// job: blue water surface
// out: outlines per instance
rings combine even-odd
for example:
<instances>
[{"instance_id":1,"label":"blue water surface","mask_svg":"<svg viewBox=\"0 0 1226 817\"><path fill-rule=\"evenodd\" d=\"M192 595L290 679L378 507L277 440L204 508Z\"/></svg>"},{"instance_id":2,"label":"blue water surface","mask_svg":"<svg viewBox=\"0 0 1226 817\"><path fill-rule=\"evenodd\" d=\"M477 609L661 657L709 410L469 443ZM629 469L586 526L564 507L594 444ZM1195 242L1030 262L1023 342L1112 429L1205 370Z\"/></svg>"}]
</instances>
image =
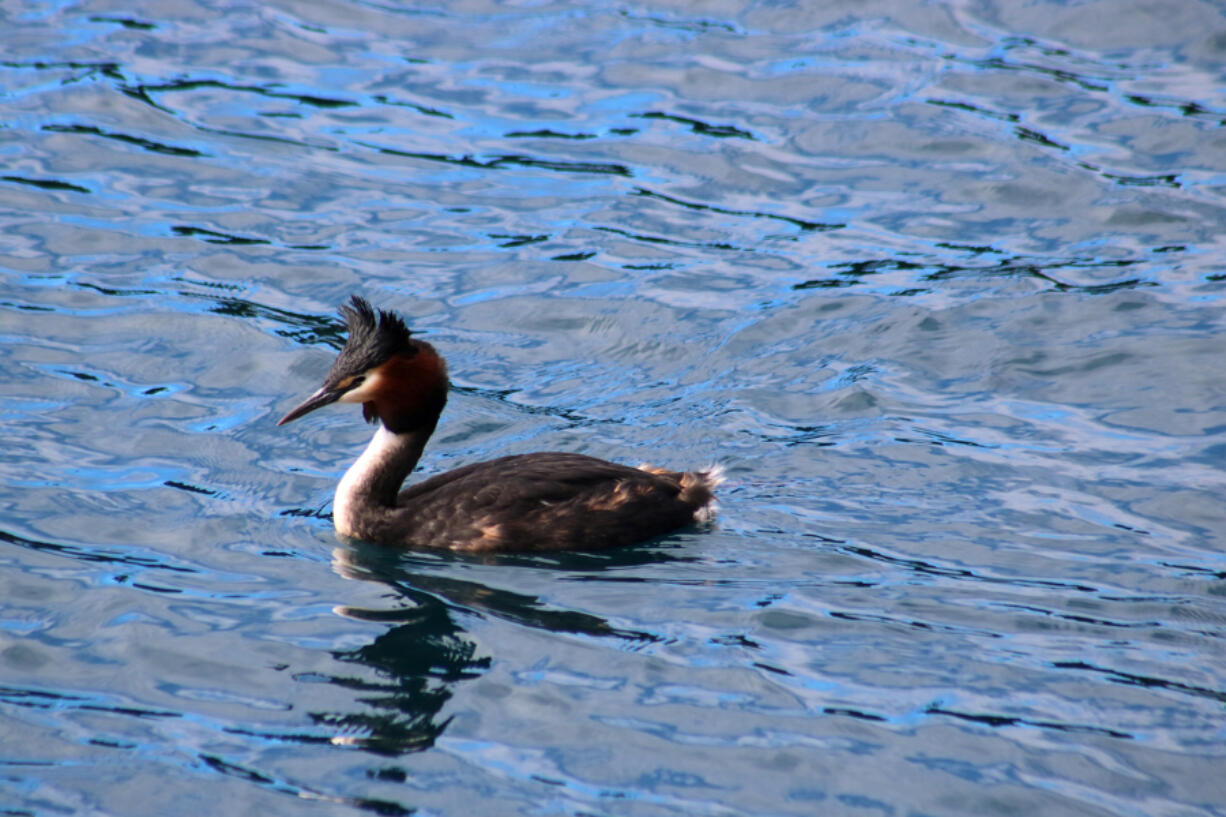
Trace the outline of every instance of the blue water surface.
<instances>
[{"instance_id":1,"label":"blue water surface","mask_svg":"<svg viewBox=\"0 0 1226 817\"><path fill-rule=\"evenodd\" d=\"M116 4L87 2L0 4L0 416L0 815L744 815L1226 815L1226 16L1215 2L700 3L314 2ZM317 386L344 337L334 309L354 292L401 313L448 358L453 382L448 407L419 475L517 451L564 450L673 468L724 465L719 522L614 553L481 557L395 552L335 538L329 518L333 486L371 433L350 406L277 428L274 421Z\"/></svg>"}]
</instances>

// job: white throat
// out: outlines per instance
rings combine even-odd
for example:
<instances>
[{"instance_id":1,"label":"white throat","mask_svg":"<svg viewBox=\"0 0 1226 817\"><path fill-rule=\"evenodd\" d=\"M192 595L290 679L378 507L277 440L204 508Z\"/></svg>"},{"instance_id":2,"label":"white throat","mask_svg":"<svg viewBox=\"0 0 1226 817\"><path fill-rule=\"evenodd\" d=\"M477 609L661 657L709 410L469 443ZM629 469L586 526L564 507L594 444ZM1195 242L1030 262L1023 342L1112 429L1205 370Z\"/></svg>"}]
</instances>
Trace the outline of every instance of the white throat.
<instances>
[{"instance_id":1,"label":"white throat","mask_svg":"<svg viewBox=\"0 0 1226 817\"><path fill-rule=\"evenodd\" d=\"M395 507L395 498L404 480L412 470L421 455L429 435L409 434L395 434L380 424L373 437L360 457L351 465L338 485L334 496L333 511L334 526L339 534L356 538L363 538L363 529Z\"/></svg>"}]
</instances>

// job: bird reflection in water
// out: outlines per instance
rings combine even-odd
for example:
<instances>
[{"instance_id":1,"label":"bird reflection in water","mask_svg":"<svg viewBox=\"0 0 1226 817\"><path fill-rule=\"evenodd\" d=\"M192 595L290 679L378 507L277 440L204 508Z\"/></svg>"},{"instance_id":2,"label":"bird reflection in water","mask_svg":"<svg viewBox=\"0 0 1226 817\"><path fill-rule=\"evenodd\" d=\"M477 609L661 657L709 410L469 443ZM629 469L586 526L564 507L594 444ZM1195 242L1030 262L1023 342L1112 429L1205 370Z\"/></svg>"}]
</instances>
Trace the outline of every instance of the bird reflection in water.
<instances>
[{"instance_id":1,"label":"bird reflection in water","mask_svg":"<svg viewBox=\"0 0 1226 817\"><path fill-rule=\"evenodd\" d=\"M430 748L451 722L442 712L459 683L479 677L489 669L492 657L478 654L478 647L457 621L457 614L471 612L546 631L645 642L659 641L658 635L612 627L605 619L582 612L549 608L537 597L436 574L440 567L463 557L411 555L364 543L354 543L333 549L333 569L344 578L382 583L394 591L397 606L382 610L338 605L335 613L356 620L391 624L390 628L363 647L332 652L337 662L365 665L382 681L372 681L369 673L327 677L328 682L360 693L356 700L365 708L355 712L311 712L312 721L337 732L330 742L388 755L412 753ZM590 557L571 566L597 571L608 563L627 564L637 561L666 561L674 559L659 549L628 549L606 558Z\"/></svg>"}]
</instances>

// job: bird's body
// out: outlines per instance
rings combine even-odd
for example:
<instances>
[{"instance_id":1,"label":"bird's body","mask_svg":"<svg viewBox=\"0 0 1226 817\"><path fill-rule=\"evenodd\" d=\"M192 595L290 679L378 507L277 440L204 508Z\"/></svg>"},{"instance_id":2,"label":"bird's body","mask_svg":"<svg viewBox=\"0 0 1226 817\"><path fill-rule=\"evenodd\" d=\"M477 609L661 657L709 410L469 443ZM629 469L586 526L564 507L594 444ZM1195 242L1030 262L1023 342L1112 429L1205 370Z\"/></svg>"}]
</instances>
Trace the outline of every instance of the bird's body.
<instances>
[{"instance_id":1,"label":"bird's body","mask_svg":"<svg viewBox=\"0 0 1226 817\"><path fill-rule=\"evenodd\" d=\"M351 335L320 390L280 420L280 425L331 402L361 402L365 418L380 425L372 441L337 486L333 514L336 530L343 535L380 544L474 552L594 550L627 545L659 536L711 515L714 503L713 490L720 480L718 468L689 472L626 466L579 454L548 452L508 456L459 468L400 489L419 459L445 405L447 389L446 366L432 345L411 338L400 317L385 311L377 313L357 296L341 310Z\"/></svg>"}]
</instances>

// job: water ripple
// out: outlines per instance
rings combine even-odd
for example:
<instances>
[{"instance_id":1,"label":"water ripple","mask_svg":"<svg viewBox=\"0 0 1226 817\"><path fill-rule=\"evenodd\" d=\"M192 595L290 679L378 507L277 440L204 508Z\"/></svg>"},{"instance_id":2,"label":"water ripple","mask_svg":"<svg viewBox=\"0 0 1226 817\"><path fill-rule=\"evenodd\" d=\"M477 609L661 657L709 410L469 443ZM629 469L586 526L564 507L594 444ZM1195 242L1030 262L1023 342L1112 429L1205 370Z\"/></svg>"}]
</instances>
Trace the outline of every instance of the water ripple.
<instances>
[{"instance_id":1,"label":"water ripple","mask_svg":"<svg viewBox=\"0 0 1226 817\"><path fill-rule=\"evenodd\" d=\"M1226 405L1221 390L1223 41L1218 11L1203 4L878 5L874 11L739 3L699 11L496 3L426 9L363 1L278 7L171 3L135 14L53 2L7 17L0 183L4 526L0 540L0 707L10 739L0 797L15 813L92 812L167 811L205 796L216 813L471 814L474 792L491 813L786 815L873 812L1219 815L1223 688ZM345 336L334 308L355 292L397 310L449 358L449 407L420 467L423 475L509 452L563 450L679 468L719 461L728 468L717 523L614 553L470 557L392 553L334 541L331 491L370 431L353 412L321 413L285 430L273 424L294 398L315 388Z\"/></svg>"}]
</instances>

